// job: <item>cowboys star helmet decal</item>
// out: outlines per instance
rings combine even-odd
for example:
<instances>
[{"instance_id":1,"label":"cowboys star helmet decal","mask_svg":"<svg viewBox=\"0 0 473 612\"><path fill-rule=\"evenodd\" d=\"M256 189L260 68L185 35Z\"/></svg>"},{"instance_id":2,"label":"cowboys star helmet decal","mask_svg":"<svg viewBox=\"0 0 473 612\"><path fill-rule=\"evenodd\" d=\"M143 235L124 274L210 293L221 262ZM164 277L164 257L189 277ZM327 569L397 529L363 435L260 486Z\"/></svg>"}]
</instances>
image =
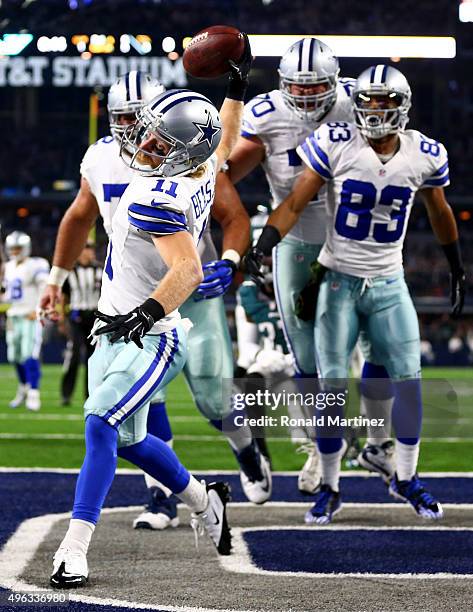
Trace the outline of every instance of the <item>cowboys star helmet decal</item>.
<instances>
[{"instance_id":1,"label":"cowboys star helmet decal","mask_svg":"<svg viewBox=\"0 0 473 612\"><path fill-rule=\"evenodd\" d=\"M193 122L200 132L199 138L198 142L206 142L210 150L212 146L213 139L216 134L221 131L221 127L215 126L213 125L210 113L207 117L207 124L202 124L197 122Z\"/></svg>"}]
</instances>

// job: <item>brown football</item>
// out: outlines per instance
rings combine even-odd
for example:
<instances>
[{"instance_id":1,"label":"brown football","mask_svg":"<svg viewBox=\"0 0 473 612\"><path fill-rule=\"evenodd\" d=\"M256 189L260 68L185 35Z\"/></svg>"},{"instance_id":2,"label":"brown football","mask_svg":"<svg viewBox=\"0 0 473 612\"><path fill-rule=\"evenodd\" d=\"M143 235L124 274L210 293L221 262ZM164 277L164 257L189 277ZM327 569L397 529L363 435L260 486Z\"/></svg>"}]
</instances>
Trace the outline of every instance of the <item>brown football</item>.
<instances>
[{"instance_id":1,"label":"brown football","mask_svg":"<svg viewBox=\"0 0 473 612\"><path fill-rule=\"evenodd\" d=\"M203 29L194 36L185 48L183 56L183 65L187 73L194 77L201 78L215 78L228 72L230 68L228 60L238 62L244 52L244 39L242 33L234 27L222 25L217 25Z\"/></svg>"}]
</instances>

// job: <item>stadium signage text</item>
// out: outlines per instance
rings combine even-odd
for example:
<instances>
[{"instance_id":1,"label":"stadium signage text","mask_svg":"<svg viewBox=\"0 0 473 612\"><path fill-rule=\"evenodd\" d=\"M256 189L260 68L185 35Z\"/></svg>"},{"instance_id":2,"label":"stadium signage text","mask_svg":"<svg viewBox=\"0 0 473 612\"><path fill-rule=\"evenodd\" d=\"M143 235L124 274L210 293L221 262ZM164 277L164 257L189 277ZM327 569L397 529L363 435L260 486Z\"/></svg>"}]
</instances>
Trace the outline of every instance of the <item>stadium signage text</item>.
<instances>
[{"instance_id":1,"label":"stadium signage text","mask_svg":"<svg viewBox=\"0 0 473 612\"><path fill-rule=\"evenodd\" d=\"M65 87L90 87L101 86L108 87L121 75L131 70L140 70L149 73L158 79L165 87L176 86L187 86L187 76L182 65L182 60L172 61L165 57L121 57L117 56L99 57L93 57L87 60L79 57L57 56L53 58L43 56L19 57L0 58L0 87L40 87L44 86Z\"/></svg>"}]
</instances>

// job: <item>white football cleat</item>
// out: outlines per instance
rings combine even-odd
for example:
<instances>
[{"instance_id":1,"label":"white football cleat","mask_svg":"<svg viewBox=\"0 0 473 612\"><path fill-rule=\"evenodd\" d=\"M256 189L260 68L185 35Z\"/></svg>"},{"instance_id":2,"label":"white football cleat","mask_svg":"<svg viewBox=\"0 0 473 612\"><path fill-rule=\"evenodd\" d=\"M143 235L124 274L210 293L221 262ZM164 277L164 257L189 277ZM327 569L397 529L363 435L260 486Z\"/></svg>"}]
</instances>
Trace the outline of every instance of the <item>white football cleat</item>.
<instances>
[{"instance_id":1,"label":"white football cleat","mask_svg":"<svg viewBox=\"0 0 473 612\"><path fill-rule=\"evenodd\" d=\"M263 504L270 498L272 491L272 477L269 462L257 448L254 441L247 447L236 455L240 466L240 481L244 492L249 501L256 504Z\"/></svg>"},{"instance_id":2,"label":"white football cleat","mask_svg":"<svg viewBox=\"0 0 473 612\"><path fill-rule=\"evenodd\" d=\"M26 400L28 391L30 387L29 384L19 384L17 390L16 396L9 402L9 407L13 409L20 407Z\"/></svg>"},{"instance_id":3,"label":"white football cleat","mask_svg":"<svg viewBox=\"0 0 473 612\"><path fill-rule=\"evenodd\" d=\"M27 393L26 400L25 404L27 409L33 411L39 411L41 407L40 394L39 389L29 389Z\"/></svg>"},{"instance_id":4,"label":"white football cleat","mask_svg":"<svg viewBox=\"0 0 473 612\"><path fill-rule=\"evenodd\" d=\"M369 471L380 474L384 481L389 484L395 473L394 458L394 444L392 440L388 440L380 445L366 444L358 456L358 461L359 465Z\"/></svg>"},{"instance_id":5,"label":"white football cleat","mask_svg":"<svg viewBox=\"0 0 473 612\"><path fill-rule=\"evenodd\" d=\"M88 580L88 567L86 555L79 551L74 551L64 548L59 548L54 556L53 563L53 572L50 578L50 585L54 588L62 589L77 588L85 585Z\"/></svg>"},{"instance_id":6,"label":"white football cleat","mask_svg":"<svg viewBox=\"0 0 473 612\"><path fill-rule=\"evenodd\" d=\"M313 495L319 489L321 482L321 469L319 452L315 443L310 440L308 440L297 447L296 452L298 454L306 453L308 456L298 476L298 488L301 493Z\"/></svg>"},{"instance_id":7,"label":"white football cleat","mask_svg":"<svg viewBox=\"0 0 473 612\"><path fill-rule=\"evenodd\" d=\"M227 522L226 511L226 506L230 498L230 488L226 483L220 482L215 482L208 484L203 481L201 482L206 486L208 497L208 503L206 508L203 512L191 514L191 526L194 531L196 542L196 547L198 547L198 537L206 531L220 555L231 555L231 532Z\"/></svg>"}]
</instances>

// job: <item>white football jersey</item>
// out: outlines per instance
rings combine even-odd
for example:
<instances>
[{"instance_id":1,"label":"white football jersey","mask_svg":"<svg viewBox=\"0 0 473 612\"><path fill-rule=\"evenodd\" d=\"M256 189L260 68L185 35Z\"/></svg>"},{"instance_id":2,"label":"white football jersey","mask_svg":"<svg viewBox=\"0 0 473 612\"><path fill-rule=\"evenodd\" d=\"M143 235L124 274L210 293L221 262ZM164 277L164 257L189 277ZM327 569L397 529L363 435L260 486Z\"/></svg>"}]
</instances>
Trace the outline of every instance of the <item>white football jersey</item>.
<instances>
[{"instance_id":1,"label":"white football jersey","mask_svg":"<svg viewBox=\"0 0 473 612\"><path fill-rule=\"evenodd\" d=\"M81 175L85 177L90 184L91 190L97 201L106 232L110 237L113 216L118 206L118 201L137 172L128 167L122 160L119 154L120 148L113 136L106 136L89 147L84 156L81 165ZM198 248L202 263L218 259L211 235L209 222Z\"/></svg>"},{"instance_id":2,"label":"white football jersey","mask_svg":"<svg viewBox=\"0 0 473 612\"><path fill-rule=\"evenodd\" d=\"M8 261L5 265L4 278L4 282L6 290L5 301L11 305L7 312L7 317L20 316L25 316L35 311L43 288L47 281L50 268L48 261L46 259L37 257L28 257L19 264L12 260Z\"/></svg>"},{"instance_id":3,"label":"white football jersey","mask_svg":"<svg viewBox=\"0 0 473 612\"><path fill-rule=\"evenodd\" d=\"M81 175L88 181L92 192L97 201L104 225L105 231L110 235L113 216L116 210L120 198L136 173L123 162L119 155L120 147L114 137L109 135L99 140L88 148L83 158L80 168Z\"/></svg>"},{"instance_id":4,"label":"white football jersey","mask_svg":"<svg viewBox=\"0 0 473 612\"><path fill-rule=\"evenodd\" d=\"M303 171L303 165L296 151L297 146L322 123L307 122L296 116L285 104L279 89L259 95L245 105L241 136L247 137L256 135L263 141L266 153L263 165L273 198L273 207L276 208L287 196L291 191L296 177ZM289 233L291 237L308 243L319 244L325 240L325 193L323 189L314 201L306 208L298 222ZM350 94L354 86L355 79L339 79L337 87L337 96L335 104L323 118L322 122L353 121L353 113Z\"/></svg>"},{"instance_id":5,"label":"white football jersey","mask_svg":"<svg viewBox=\"0 0 473 612\"><path fill-rule=\"evenodd\" d=\"M296 151L307 165L327 180L327 238L318 259L324 266L336 271L363 278L392 275L402 270L402 250L409 217L416 192L420 189L439 186L443 187L449 184L448 156L444 146L415 130L408 130L399 134L400 148L388 162L382 163L377 155L354 124L345 123L329 124L322 125Z\"/></svg>"},{"instance_id":6,"label":"white football jersey","mask_svg":"<svg viewBox=\"0 0 473 612\"><path fill-rule=\"evenodd\" d=\"M198 245L207 225L208 218L214 197L217 159L215 155L208 160L206 170L201 178L180 177L170 178L144 177L136 174L121 198L112 223L112 233L102 280L102 287L98 308L101 312L111 315L127 313L143 303L157 287L168 269L151 239L151 235L164 236L180 231L189 231ZM157 323L153 328L152 333L160 333L173 329L180 316L176 309Z\"/></svg>"}]
</instances>

